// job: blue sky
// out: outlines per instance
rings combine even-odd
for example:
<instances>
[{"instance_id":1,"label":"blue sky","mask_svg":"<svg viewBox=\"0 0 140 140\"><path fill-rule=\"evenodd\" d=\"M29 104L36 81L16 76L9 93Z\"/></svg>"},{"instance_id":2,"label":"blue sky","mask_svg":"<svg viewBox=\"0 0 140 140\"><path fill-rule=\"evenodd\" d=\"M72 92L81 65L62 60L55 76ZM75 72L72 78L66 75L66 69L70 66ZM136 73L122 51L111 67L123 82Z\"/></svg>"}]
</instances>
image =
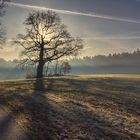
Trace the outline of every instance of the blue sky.
<instances>
[{"instance_id":1,"label":"blue sky","mask_svg":"<svg viewBox=\"0 0 140 140\"><path fill-rule=\"evenodd\" d=\"M140 47L140 0L27 0L13 0L7 9L6 15L3 19L3 23L7 29L7 34L8 40L16 36L16 34L24 32L24 28L23 23L29 12L35 10L34 8L40 9L44 9L44 7L53 9L57 12L58 11L61 17L63 22L67 25L70 31L73 36L79 36L84 39L85 43L85 48L82 53L82 57L86 55L92 56L100 54L107 54L115 52L119 52L128 51L130 52ZM7 44L4 50L0 52L0 57L6 57L6 59L12 59L17 57L20 51L20 47L15 47Z\"/></svg>"}]
</instances>

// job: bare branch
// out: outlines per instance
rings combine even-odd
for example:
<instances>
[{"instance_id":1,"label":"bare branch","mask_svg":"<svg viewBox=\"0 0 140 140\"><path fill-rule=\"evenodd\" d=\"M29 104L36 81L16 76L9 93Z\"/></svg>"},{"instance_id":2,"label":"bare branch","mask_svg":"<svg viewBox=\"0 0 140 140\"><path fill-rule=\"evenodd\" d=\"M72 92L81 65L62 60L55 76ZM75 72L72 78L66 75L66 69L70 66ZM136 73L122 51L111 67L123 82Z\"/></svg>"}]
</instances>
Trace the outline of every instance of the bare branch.
<instances>
[{"instance_id":1,"label":"bare branch","mask_svg":"<svg viewBox=\"0 0 140 140\"><path fill-rule=\"evenodd\" d=\"M16 44L22 46L24 49L21 56L23 56L26 61L24 62L26 63L30 61L36 64L38 64L37 74L38 76L36 77L42 77L43 68L45 64L45 63L53 61L61 58L65 56L75 55L82 49L83 45L82 40L78 39L74 39L67 30L67 27L63 24L61 22L60 18L56 13L51 11L46 11L48 12L34 12L30 14L29 15L24 24L25 24L26 28L26 34L24 35L20 34L18 35L16 40L15 41Z\"/></svg>"}]
</instances>

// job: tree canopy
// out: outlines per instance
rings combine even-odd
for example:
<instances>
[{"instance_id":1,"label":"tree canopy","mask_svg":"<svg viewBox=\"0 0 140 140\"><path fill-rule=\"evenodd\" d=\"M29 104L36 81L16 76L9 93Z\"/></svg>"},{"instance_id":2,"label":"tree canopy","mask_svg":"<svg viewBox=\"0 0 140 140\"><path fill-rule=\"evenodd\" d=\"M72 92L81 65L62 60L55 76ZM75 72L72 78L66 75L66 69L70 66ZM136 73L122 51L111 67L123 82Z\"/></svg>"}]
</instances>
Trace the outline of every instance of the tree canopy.
<instances>
[{"instance_id":1,"label":"tree canopy","mask_svg":"<svg viewBox=\"0 0 140 140\"><path fill-rule=\"evenodd\" d=\"M2 24L1 19L0 20L0 49L2 47L3 43L4 43L6 38L5 39L6 32L5 34L5 30ZM10 2L10 0L0 0L0 18L3 17L3 16L5 13L6 2Z\"/></svg>"},{"instance_id":2,"label":"tree canopy","mask_svg":"<svg viewBox=\"0 0 140 140\"><path fill-rule=\"evenodd\" d=\"M34 12L29 14L29 15L25 21L24 24L26 28L26 33L24 34L18 34L17 38L15 41L16 44L21 45L24 49L22 52L21 56L22 64L37 64L38 66L37 73L37 77L39 78L43 77L43 68L45 64L45 63L54 61L55 60L59 59L65 56L77 55L79 51L83 48L83 43L82 39L78 38L73 38L68 31L67 28L62 22L59 16L59 15L52 11L40 12L39 10L38 12Z\"/></svg>"}]
</instances>

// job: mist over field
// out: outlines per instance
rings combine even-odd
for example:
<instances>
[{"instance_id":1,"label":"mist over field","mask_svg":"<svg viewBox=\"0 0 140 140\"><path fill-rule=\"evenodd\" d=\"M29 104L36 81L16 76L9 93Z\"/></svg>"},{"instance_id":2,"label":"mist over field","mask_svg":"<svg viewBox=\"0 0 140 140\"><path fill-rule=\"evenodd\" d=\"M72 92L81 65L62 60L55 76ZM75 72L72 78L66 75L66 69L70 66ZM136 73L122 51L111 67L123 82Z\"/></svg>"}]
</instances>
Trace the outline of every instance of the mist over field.
<instances>
[{"instance_id":1,"label":"mist over field","mask_svg":"<svg viewBox=\"0 0 140 140\"><path fill-rule=\"evenodd\" d=\"M70 66L71 64L71 69L70 74L78 75L85 74L89 75L90 74L140 74L140 51L138 50L137 50L132 53L127 53L113 54L107 55L109 56L100 55L93 57L87 57L89 56L82 58L74 58L69 60ZM1 58L0 61L0 79L25 79L27 74L31 72L32 68L22 68L14 61L7 61Z\"/></svg>"}]
</instances>

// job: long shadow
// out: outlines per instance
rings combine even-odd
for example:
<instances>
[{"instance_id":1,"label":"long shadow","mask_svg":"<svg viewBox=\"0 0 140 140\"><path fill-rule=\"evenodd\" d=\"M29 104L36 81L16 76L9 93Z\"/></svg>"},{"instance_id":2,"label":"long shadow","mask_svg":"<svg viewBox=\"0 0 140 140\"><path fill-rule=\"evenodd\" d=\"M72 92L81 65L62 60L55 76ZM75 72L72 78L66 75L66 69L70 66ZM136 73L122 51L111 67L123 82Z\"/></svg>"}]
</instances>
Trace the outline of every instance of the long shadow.
<instances>
[{"instance_id":1,"label":"long shadow","mask_svg":"<svg viewBox=\"0 0 140 140\"><path fill-rule=\"evenodd\" d=\"M53 81L47 82L47 85L45 85L44 79L36 79L35 83L34 81L34 87L33 85L34 90L32 94L29 95L31 96L24 96L25 99L23 100L25 101L24 108L25 108L27 113L29 116L29 120L30 120L27 126L28 130L27 132L30 137L35 140L51 140L55 139L54 134L59 132L60 130L55 125L52 121L51 117L53 113L56 114L53 111L52 106L48 101L47 97L47 93L46 86L48 87L53 85Z\"/></svg>"},{"instance_id":2,"label":"long shadow","mask_svg":"<svg viewBox=\"0 0 140 140\"><path fill-rule=\"evenodd\" d=\"M121 84L122 81L117 79L118 80L108 79L109 78L103 79L98 79L94 81L91 79L82 81L80 80L74 80L63 78L60 80L59 78L58 81L66 83L70 84L68 85L72 87L74 87L69 91L72 92L77 92L81 93L82 96L88 96L86 95L92 96L96 98L101 99L104 101L113 102L128 112L135 115L139 116L140 114L139 110L140 104L139 100L133 100L134 98L137 99L137 97L135 97L134 93L138 94L136 95L140 94L140 87L137 87L138 83L139 82L135 81L133 83L129 81L131 85L127 85L125 82L127 81L123 81ZM52 90L59 93L60 92L68 92L68 88L64 88L60 91L57 86L54 88L50 90ZM93 90L89 91L88 89L90 86L93 87L97 87L98 89L99 90L91 91ZM134 90L134 86L135 84L136 88ZM119 85L116 84L119 82ZM129 93L129 97L128 95ZM116 92L113 92L114 91Z\"/></svg>"},{"instance_id":3,"label":"long shadow","mask_svg":"<svg viewBox=\"0 0 140 140\"><path fill-rule=\"evenodd\" d=\"M10 123L11 125L12 117L10 116L3 116L6 117L2 119L0 123L0 139L5 136L6 136L6 132L9 128Z\"/></svg>"},{"instance_id":4,"label":"long shadow","mask_svg":"<svg viewBox=\"0 0 140 140\"><path fill-rule=\"evenodd\" d=\"M125 98L121 100L120 99L120 94L114 94L115 97L112 97L110 93L106 92L104 88L103 87L104 91L96 92L98 91L92 92L92 91L90 92L86 90L89 88L89 84L94 86L101 84L100 86L103 85L109 86L107 85L106 84L107 81L108 83L108 79L100 80L96 82L100 82L97 84L95 84L96 81L93 81L95 82L85 80L85 81L78 80L74 80L63 78L65 79L61 78L63 79L57 79L57 82L61 82L68 83L69 86L73 87L71 91L70 89L70 92L74 92L76 95L79 92L86 95L92 95L94 99L94 97L96 97L105 100L103 101L113 102L128 112L129 112L135 115L138 115L138 111L137 113L135 110L139 111L138 106L137 104L140 104L136 102L136 103L129 99ZM117 139L139 139L135 134L129 133L124 134L125 136L123 137L123 131L120 137L121 131L120 133L118 132L122 130L116 129L116 128L111 126L112 124L106 120L104 120L102 124L106 124L104 126L111 129L114 133L112 136L114 135L116 138ZM66 92L64 93L69 93L69 90L65 88L61 90L57 87L58 86L52 88L51 90L57 93ZM102 128L98 128L99 131L102 131L102 133L105 133L106 130ZM125 89L129 90L131 88L127 88L127 85L123 85L126 86L124 89ZM90 117L85 115L87 119ZM134 105L137 108L133 108ZM110 89L111 89L111 87L107 87ZM117 82L115 81L111 81L112 82ZM111 137L111 133L109 134ZM78 111L77 109L76 114ZM101 89L103 88L101 87L100 87ZM99 93L102 92L104 93ZM99 124L100 126L100 121ZM109 81L110 83L110 79ZM119 96L119 100L118 98ZM127 104L128 103L130 104ZM88 131L88 128L87 129Z\"/></svg>"},{"instance_id":5,"label":"long shadow","mask_svg":"<svg viewBox=\"0 0 140 140\"><path fill-rule=\"evenodd\" d=\"M98 114L89 112L85 112L85 111L82 107L82 110L79 106L77 107L72 102L72 105L69 103L72 107L64 109L65 109L65 112L58 110L57 110L56 106L53 106L53 102L52 104L47 97L47 93L51 91L55 91L56 94L60 92L61 93L62 92L69 93L69 90L65 87L61 87L64 89L60 90L55 84L55 80L57 83L62 82L66 83L70 86L72 87L71 92L79 91L83 94L88 95L92 94L86 90L89 88L89 84L92 84L91 81L86 81L82 82L81 80L74 80L62 78L63 79L59 79L55 78L57 79L37 79L33 81L33 85L31 88L31 92L28 91L28 89L20 89L14 91L13 95L9 94L8 95L4 94L3 93L0 97L0 105L5 106L10 108L11 112L12 115L16 118L22 114L26 115L24 117L27 121L28 122L24 122L24 120L21 120L24 131L25 131L31 140L66 140L64 139L72 140L72 138L69 138L65 136L60 137L61 132L65 132L64 129L77 128L79 127L79 131L83 131L84 128L84 132L90 131L89 132L90 134L94 136L93 132L97 134L97 137L95 139L99 140L105 136L105 134L107 139L111 139L112 137L116 139L128 139L131 137L133 139L137 139L137 137L128 135L129 137L127 137L127 134L125 136L115 128L112 127L110 123L106 120L105 119L101 119ZM3 128L3 134L5 130L6 131L8 124L7 124L3 122L3 124L5 124ZM105 128L109 128L113 130L113 134L110 133L112 132L106 132ZM85 140L92 140L95 138L89 138L87 137L82 139ZM103 98L107 100L108 99L106 97L101 97ZM63 120L63 124L61 124L61 120ZM81 140L82 138L79 137L78 140ZM18 103L20 104L15 104L13 103ZM11 103L14 104L11 106ZM99 126L103 126L104 127L99 127ZM98 94L96 95L94 96L98 96ZM113 99L109 99L108 100L112 100ZM22 86L22 84L19 85ZM12 82L11 85L12 87ZM121 136L119 135L122 134Z\"/></svg>"},{"instance_id":6,"label":"long shadow","mask_svg":"<svg viewBox=\"0 0 140 140\"><path fill-rule=\"evenodd\" d=\"M4 107L8 107L9 111L10 109L10 114L15 117L15 119L21 115L21 114L25 114L25 117L27 121L27 123L24 123L24 120L20 120L22 124L24 130L29 137L30 138L34 140L52 140L54 139L53 136L56 132L60 132L57 129L51 121L50 116L52 115L50 111L52 108L47 99L47 93L45 89L44 79L37 79L34 81L33 88L33 92L28 94L28 92L28 91L23 89L24 90L19 89L19 91L13 91L16 93L12 93L12 97L8 92L7 96L6 93L1 95L0 98L0 105ZM7 130L10 120L7 120L7 117L5 121L4 119L1 125L2 128L0 129L1 131L0 139L1 138ZM52 83L50 81L48 84L52 85ZM20 104L13 104L15 103L19 102L18 103ZM42 119L43 121L45 123L42 123ZM10 85L11 84L12 87L12 83L9 84ZM54 112L53 112L54 114L56 113ZM27 92L27 93L23 93L26 92Z\"/></svg>"},{"instance_id":7,"label":"long shadow","mask_svg":"<svg viewBox=\"0 0 140 140\"><path fill-rule=\"evenodd\" d=\"M34 91L41 91L42 93L43 95L45 90L44 83L44 79L36 79L34 83Z\"/></svg>"}]
</instances>

